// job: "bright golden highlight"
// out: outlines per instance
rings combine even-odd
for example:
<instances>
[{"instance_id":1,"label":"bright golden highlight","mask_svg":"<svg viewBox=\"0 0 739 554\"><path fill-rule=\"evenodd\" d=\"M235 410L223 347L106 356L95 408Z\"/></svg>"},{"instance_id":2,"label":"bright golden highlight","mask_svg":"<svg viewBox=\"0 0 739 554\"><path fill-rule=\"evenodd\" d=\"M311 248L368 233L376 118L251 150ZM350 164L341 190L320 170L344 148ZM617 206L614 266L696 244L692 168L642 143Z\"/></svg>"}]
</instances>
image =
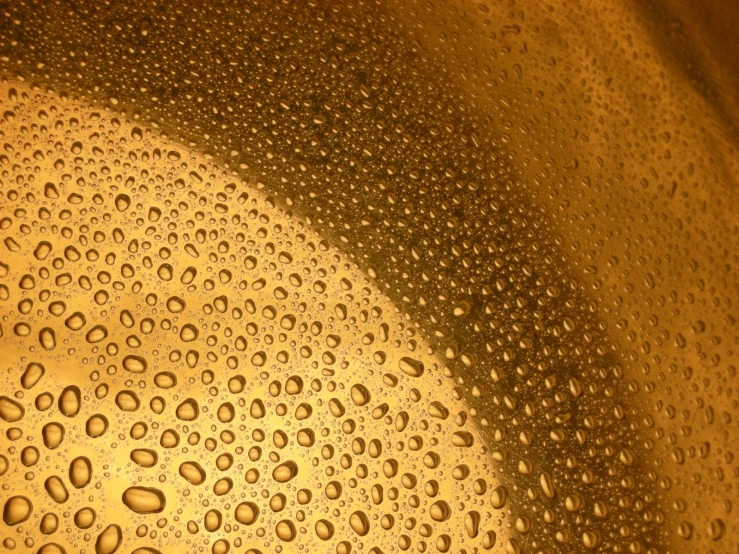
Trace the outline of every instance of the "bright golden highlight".
<instances>
[{"instance_id":1,"label":"bright golden highlight","mask_svg":"<svg viewBox=\"0 0 739 554\"><path fill-rule=\"evenodd\" d=\"M291 213L231 173L161 137L83 105L61 106L55 96L24 88L4 88L2 95L15 101L15 117L6 120L5 133L18 138L17 151L24 151L25 129L37 134L31 171L1 198L12 249L3 258L3 301L12 305L3 324L2 350L5 367L0 415L6 424L13 464L4 468L6 526L22 533L6 538L6 546L45 546L41 552L75 551L94 538L96 554L112 554L123 544L167 552L205 546L220 554L231 550L291 552L295 541L312 552L331 547L347 553L364 545L378 553L432 539L440 548L483 540L493 545L503 530L487 516L489 492L498 486L490 454L429 345L376 287L335 249Z\"/></svg>"}]
</instances>

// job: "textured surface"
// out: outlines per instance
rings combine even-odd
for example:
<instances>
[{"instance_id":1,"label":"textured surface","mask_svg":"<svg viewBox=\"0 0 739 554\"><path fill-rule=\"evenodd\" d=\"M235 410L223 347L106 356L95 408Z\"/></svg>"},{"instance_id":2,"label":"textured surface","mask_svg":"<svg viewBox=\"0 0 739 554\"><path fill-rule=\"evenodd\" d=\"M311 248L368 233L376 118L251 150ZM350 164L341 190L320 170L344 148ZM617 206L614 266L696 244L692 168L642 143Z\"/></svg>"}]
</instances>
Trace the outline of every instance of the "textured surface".
<instances>
[{"instance_id":1,"label":"textured surface","mask_svg":"<svg viewBox=\"0 0 739 554\"><path fill-rule=\"evenodd\" d=\"M5 548L49 552L213 551L448 552L673 552L737 550L735 424L737 260L735 112L725 67L700 25L679 27L686 8L638 10L628 3L282 3L261 4L12 4L0 28L2 84L2 306L2 491ZM684 53L675 37L693 37L696 47Z\"/></svg>"}]
</instances>

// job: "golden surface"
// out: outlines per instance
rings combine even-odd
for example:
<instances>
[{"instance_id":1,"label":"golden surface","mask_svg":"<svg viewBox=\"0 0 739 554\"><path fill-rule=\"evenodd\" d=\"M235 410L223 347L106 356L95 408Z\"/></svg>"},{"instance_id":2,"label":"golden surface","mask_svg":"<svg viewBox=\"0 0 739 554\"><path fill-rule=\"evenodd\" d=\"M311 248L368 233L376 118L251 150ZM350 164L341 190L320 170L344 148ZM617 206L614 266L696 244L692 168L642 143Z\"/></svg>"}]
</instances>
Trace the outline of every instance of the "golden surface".
<instances>
[{"instance_id":1,"label":"golden surface","mask_svg":"<svg viewBox=\"0 0 739 554\"><path fill-rule=\"evenodd\" d=\"M126 554L241 553L540 552L739 552L736 445L737 287L737 53L732 6L709 4L702 9L677 2L308 2L257 3L14 3L5 7L0 28L0 370L0 541L6 552Z\"/></svg>"}]
</instances>

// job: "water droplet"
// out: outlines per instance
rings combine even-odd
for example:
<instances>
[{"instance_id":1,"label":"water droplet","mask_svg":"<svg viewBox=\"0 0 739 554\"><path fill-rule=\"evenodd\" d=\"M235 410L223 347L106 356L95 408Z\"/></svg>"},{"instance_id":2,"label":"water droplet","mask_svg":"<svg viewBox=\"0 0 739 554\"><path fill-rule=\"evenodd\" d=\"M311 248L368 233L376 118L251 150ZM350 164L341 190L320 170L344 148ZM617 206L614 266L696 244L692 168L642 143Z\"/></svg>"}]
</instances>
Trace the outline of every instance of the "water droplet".
<instances>
[{"instance_id":1,"label":"water droplet","mask_svg":"<svg viewBox=\"0 0 739 554\"><path fill-rule=\"evenodd\" d=\"M96 540L95 547L96 554L113 554L118 551L123 539L123 535L121 527L116 524L110 524L99 534Z\"/></svg>"},{"instance_id":2,"label":"water droplet","mask_svg":"<svg viewBox=\"0 0 739 554\"><path fill-rule=\"evenodd\" d=\"M22 523L29 518L33 510L33 506L31 502L27 497L18 495L20 496L12 496L6 500L3 510L3 520L7 525L12 526Z\"/></svg>"},{"instance_id":3,"label":"water droplet","mask_svg":"<svg viewBox=\"0 0 739 554\"><path fill-rule=\"evenodd\" d=\"M406 374L412 377L420 377L424 371L424 367L423 363L417 360L407 357L402 357L399 362L399 368Z\"/></svg>"},{"instance_id":4,"label":"water droplet","mask_svg":"<svg viewBox=\"0 0 739 554\"><path fill-rule=\"evenodd\" d=\"M125 490L122 496L122 500L125 506L136 513L143 514L159 513L165 509L166 501L164 494L158 489L152 487L134 486Z\"/></svg>"}]
</instances>

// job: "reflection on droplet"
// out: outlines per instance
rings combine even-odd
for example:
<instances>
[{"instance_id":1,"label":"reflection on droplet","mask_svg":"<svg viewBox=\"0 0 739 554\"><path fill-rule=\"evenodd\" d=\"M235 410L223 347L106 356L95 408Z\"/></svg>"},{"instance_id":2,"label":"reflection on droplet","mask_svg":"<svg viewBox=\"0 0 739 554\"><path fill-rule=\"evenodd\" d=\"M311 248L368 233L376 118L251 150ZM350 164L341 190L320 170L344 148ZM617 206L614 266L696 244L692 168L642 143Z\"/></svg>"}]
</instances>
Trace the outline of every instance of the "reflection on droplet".
<instances>
[{"instance_id":1,"label":"reflection on droplet","mask_svg":"<svg viewBox=\"0 0 739 554\"><path fill-rule=\"evenodd\" d=\"M105 434L109 426L109 422L107 418L100 414L95 414L87 420L85 428L87 435L93 438L98 438Z\"/></svg>"},{"instance_id":2,"label":"reflection on droplet","mask_svg":"<svg viewBox=\"0 0 739 554\"><path fill-rule=\"evenodd\" d=\"M205 481L206 473L202 466L196 462L185 462L179 466L179 474L190 483L194 485L200 485Z\"/></svg>"},{"instance_id":3,"label":"reflection on droplet","mask_svg":"<svg viewBox=\"0 0 739 554\"><path fill-rule=\"evenodd\" d=\"M133 355L129 355L124 358L122 364L124 369L132 373L142 373L146 371L148 366L146 359L140 356Z\"/></svg>"},{"instance_id":4,"label":"reflection on droplet","mask_svg":"<svg viewBox=\"0 0 739 554\"><path fill-rule=\"evenodd\" d=\"M27 520L30 516L33 510L33 506L31 502L27 497L18 495L8 498L5 502L3 510L3 520L7 525L12 526L17 525Z\"/></svg>"},{"instance_id":5,"label":"reflection on droplet","mask_svg":"<svg viewBox=\"0 0 739 554\"><path fill-rule=\"evenodd\" d=\"M356 511L352 513L349 519L349 523L351 528L357 535L361 536L365 536L369 532L370 528L369 520L364 512L360 511Z\"/></svg>"},{"instance_id":6,"label":"reflection on droplet","mask_svg":"<svg viewBox=\"0 0 739 554\"><path fill-rule=\"evenodd\" d=\"M58 401L60 413L68 417L74 417L79 413L81 406L81 390L76 385L70 385L72 386L65 387L59 397L59 401Z\"/></svg>"},{"instance_id":7,"label":"reflection on droplet","mask_svg":"<svg viewBox=\"0 0 739 554\"><path fill-rule=\"evenodd\" d=\"M278 522L275 528L275 533L277 537L281 540L286 542L290 542L295 539L297 533L296 528L293 522L289 520L283 520Z\"/></svg>"},{"instance_id":8,"label":"reflection on droplet","mask_svg":"<svg viewBox=\"0 0 739 554\"><path fill-rule=\"evenodd\" d=\"M77 489L83 488L89 484L92 477L92 465L90 460L85 456L80 456L71 461L69 472L69 481Z\"/></svg>"},{"instance_id":9,"label":"reflection on droplet","mask_svg":"<svg viewBox=\"0 0 739 554\"><path fill-rule=\"evenodd\" d=\"M424 371L424 366L420 361L407 357L402 357L399 362L399 368L406 374L412 377L418 377L422 375Z\"/></svg>"},{"instance_id":10,"label":"reflection on droplet","mask_svg":"<svg viewBox=\"0 0 739 554\"><path fill-rule=\"evenodd\" d=\"M98 536L95 543L95 548L96 554L113 554L117 552L123 540L122 528L116 524L109 524Z\"/></svg>"},{"instance_id":11,"label":"reflection on droplet","mask_svg":"<svg viewBox=\"0 0 739 554\"><path fill-rule=\"evenodd\" d=\"M136 487L130 487L124 491L122 498L124 505L133 511L142 514L158 513L164 510L166 503L165 495L158 489L151 487L134 486Z\"/></svg>"},{"instance_id":12,"label":"reflection on droplet","mask_svg":"<svg viewBox=\"0 0 739 554\"><path fill-rule=\"evenodd\" d=\"M259 515L259 510L256 504L252 502L243 502L237 506L233 517L240 523L246 525L250 525L255 522Z\"/></svg>"},{"instance_id":13,"label":"reflection on droplet","mask_svg":"<svg viewBox=\"0 0 739 554\"><path fill-rule=\"evenodd\" d=\"M276 482L281 483L285 483L289 481L295 477L298 473L298 465L292 461L288 461L283 463L276 467L273 471L273 478Z\"/></svg>"},{"instance_id":14,"label":"reflection on droplet","mask_svg":"<svg viewBox=\"0 0 739 554\"><path fill-rule=\"evenodd\" d=\"M151 449L133 449L130 454L131 460L139 466L147 468L152 467L157 463L158 459L158 455L156 451Z\"/></svg>"},{"instance_id":15,"label":"reflection on droplet","mask_svg":"<svg viewBox=\"0 0 739 554\"><path fill-rule=\"evenodd\" d=\"M84 507L77 511L74 516L74 522L77 527L81 529L87 529L91 527L94 523L96 519L96 514L94 510L88 507Z\"/></svg>"},{"instance_id":16,"label":"reflection on droplet","mask_svg":"<svg viewBox=\"0 0 739 554\"><path fill-rule=\"evenodd\" d=\"M0 418L9 423L13 423L22 419L25 413L25 409L20 403L6 396L0 396Z\"/></svg>"},{"instance_id":17,"label":"reflection on droplet","mask_svg":"<svg viewBox=\"0 0 739 554\"><path fill-rule=\"evenodd\" d=\"M62 479L57 476L51 476L45 480L44 487L50 498L55 502L59 504L66 503L69 498L69 493Z\"/></svg>"},{"instance_id":18,"label":"reflection on droplet","mask_svg":"<svg viewBox=\"0 0 739 554\"><path fill-rule=\"evenodd\" d=\"M53 513L48 513L43 516L39 525L39 529L41 533L46 535L50 535L54 533L58 530L59 526L59 519L57 515Z\"/></svg>"},{"instance_id":19,"label":"reflection on droplet","mask_svg":"<svg viewBox=\"0 0 739 554\"><path fill-rule=\"evenodd\" d=\"M41 379L45 373L45 368L42 364L31 362L27 366L21 378L21 383L24 389L32 389ZM2 413L0 407L0 415Z\"/></svg>"}]
</instances>

